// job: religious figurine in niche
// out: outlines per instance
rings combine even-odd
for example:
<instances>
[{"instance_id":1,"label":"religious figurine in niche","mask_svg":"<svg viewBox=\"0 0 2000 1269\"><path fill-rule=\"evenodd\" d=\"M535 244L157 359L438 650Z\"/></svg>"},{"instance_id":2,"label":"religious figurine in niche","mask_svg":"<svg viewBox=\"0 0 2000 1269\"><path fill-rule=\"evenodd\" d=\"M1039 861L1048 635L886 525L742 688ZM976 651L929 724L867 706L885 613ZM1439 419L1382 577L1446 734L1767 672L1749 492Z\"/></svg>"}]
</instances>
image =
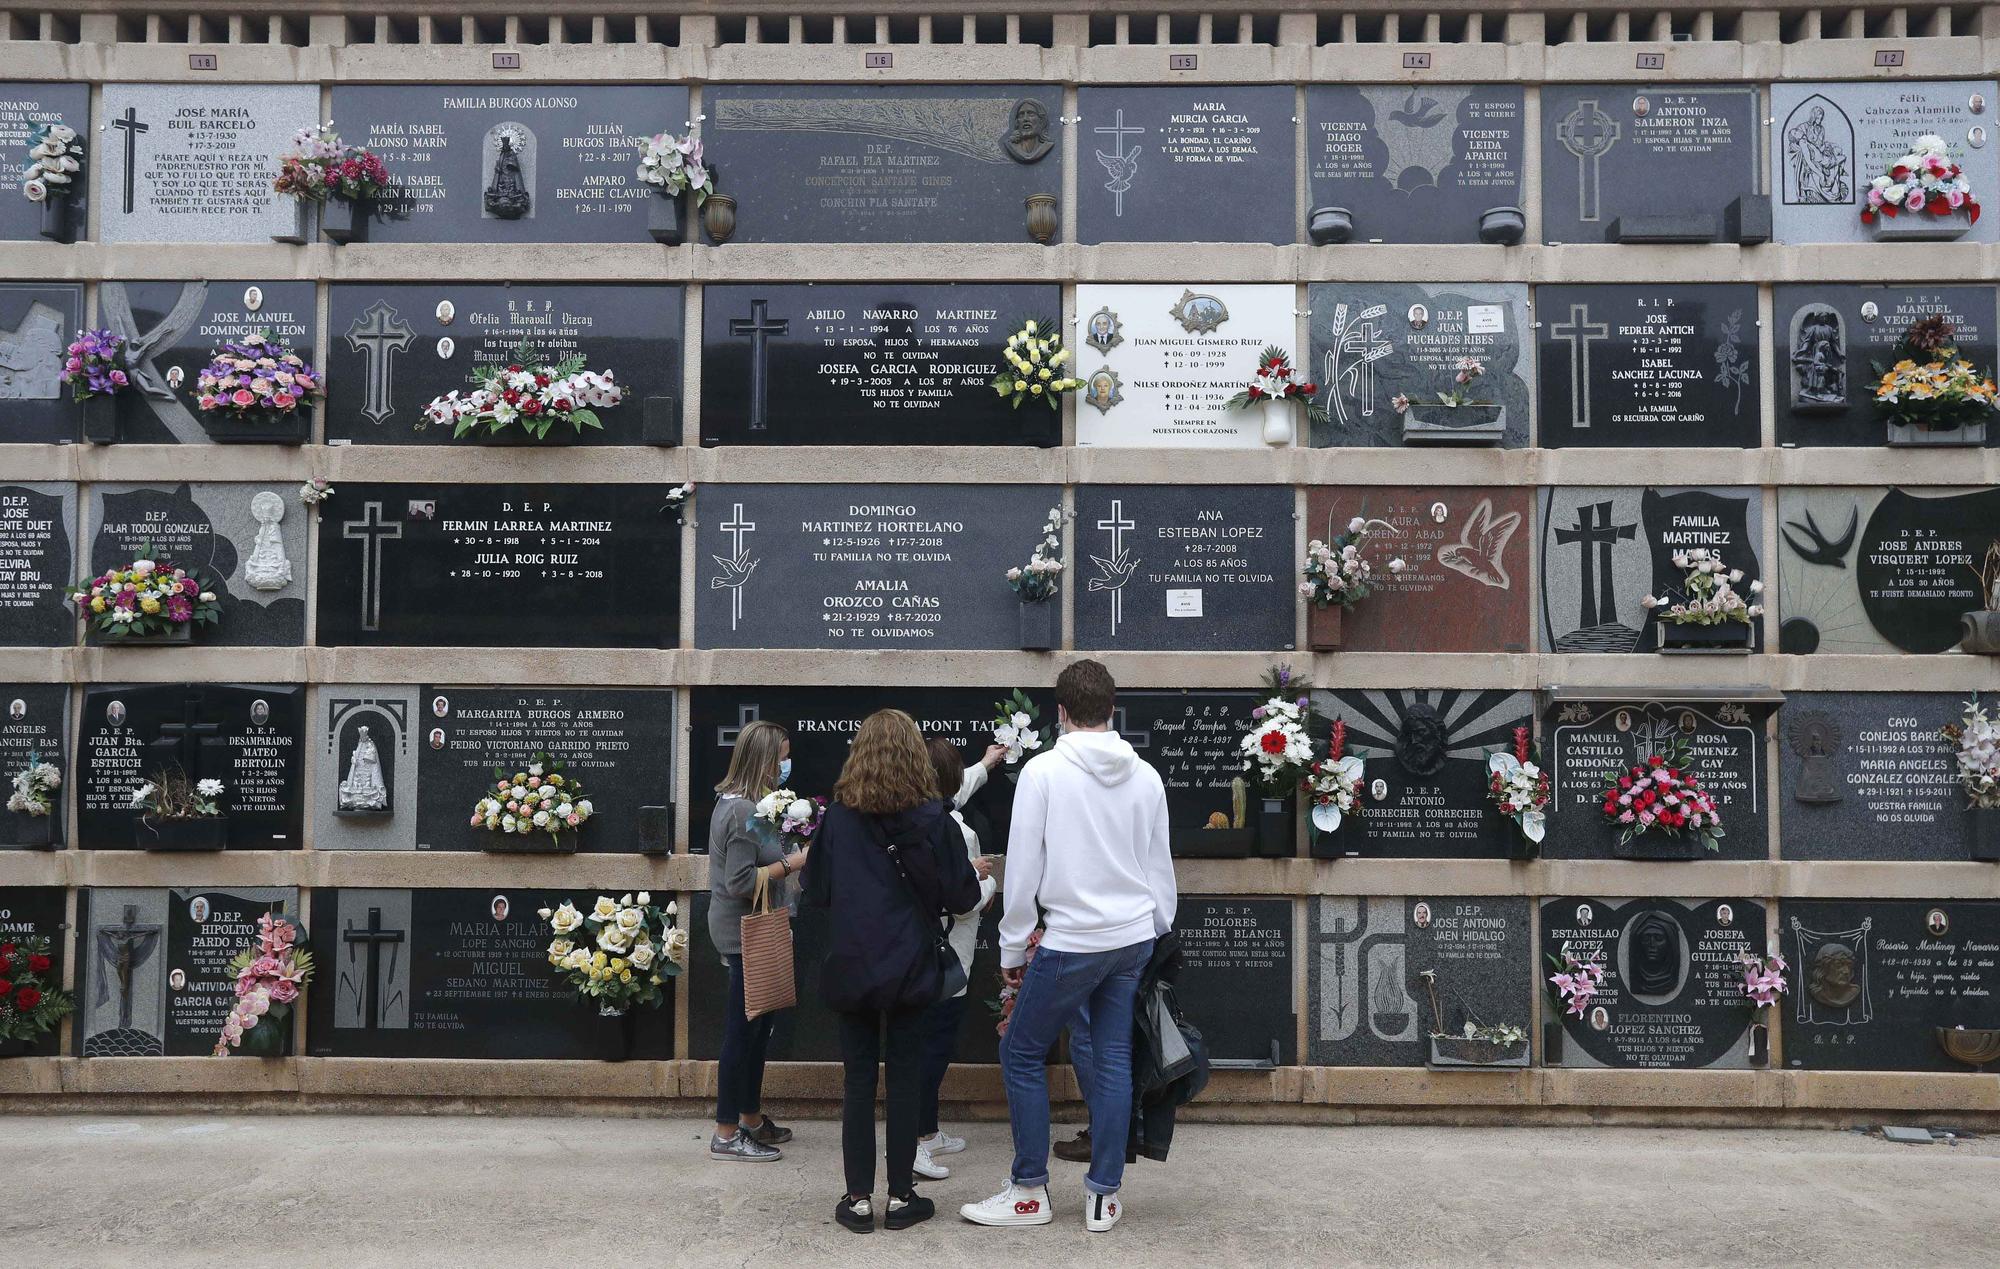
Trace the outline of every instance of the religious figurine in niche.
<instances>
[{"instance_id":1,"label":"religious figurine in niche","mask_svg":"<svg viewBox=\"0 0 2000 1269\"><path fill-rule=\"evenodd\" d=\"M1847 205L1852 198L1848 153L1828 134L1825 104L1812 104L1804 119L1787 127L1784 137L1786 163L1793 183L1785 201L1794 204Z\"/></svg>"},{"instance_id":2,"label":"religious figurine in niche","mask_svg":"<svg viewBox=\"0 0 2000 1269\"><path fill-rule=\"evenodd\" d=\"M364 724L358 728L358 738L349 759L348 774L339 784L337 806L340 811L354 813L386 813L389 809L389 792L382 775L379 755L368 726Z\"/></svg>"},{"instance_id":3,"label":"religious figurine in niche","mask_svg":"<svg viewBox=\"0 0 2000 1269\"><path fill-rule=\"evenodd\" d=\"M1831 308L1815 306L1803 309L1795 319L1795 332L1790 357L1792 372L1792 405L1799 410L1839 409L1847 404L1844 337L1840 315Z\"/></svg>"},{"instance_id":4,"label":"religious figurine in niche","mask_svg":"<svg viewBox=\"0 0 2000 1269\"><path fill-rule=\"evenodd\" d=\"M262 591L282 590L292 582L293 574L278 527L285 514L285 500L274 492L265 489L254 496L250 504L250 512L259 525L252 550L244 565L244 577L252 588Z\"/></svg>"},{"instance_id":5,"label":"religious figurine in niche","mask_svg":"<svg viewBox=\"0 0 2000 1269\"><path fill-rule=\"evenodd\" d=\"M494 157L491 178L484 191L483 199L486 212L495 218L511 220L520 219L532 210L532 195L524 175L523 160L528 141L526 131L517 125L500 125L491 135L497 140L497 152Z\"/></svg>"},{"instance_id":6,"label":"religious figurine in niche","mask_svg":"<svg viewBox=\"0 0 2000 1269\"><path fill-rule=\"evenodd\" d=\"M1857 960L1852 949L1845 942L1832 941L1821 944L1807 972L1807 991L1814 1000L1832 1009L1844 1009L1853 1004L1862 993Z\"/></svg>"},{"instance_id":7,"label":"religious figurine in niche","mask_svg":"<svg viewBox=\"0 0 2000 1269\"><path fill-rule=\"evenodd\" d=\"M156 950L162 927L157 924L139 924L136 904L123 906L122 923L96 930L96 950L100 971L96 976L93 1010L110 1002L113 981L117 984L117 1025L88 1036L84 1049L85 1056L161 1056L165 1051L160 1039L133 1026L133 990L136 971L148 963Z\"/></svg>"},{"instance_id":8,"label":"religious figurine in niche","mask_svg":"<svg viewBox=\"0 0 2000 1269\"><path fill-rule=\"evenodd\" d=\"M1009 130L1002 146L1015 161L1025 164L1037 162L1052 150L1054 142L1048 134L1048 115L1041 103L1033 98L1025 98L1018 101L1013 108Z\"/></svg>"},{"instance_id":9,"label":"religious figurine in niche","mask_svg":"<svg viewBox=\"0 0 2000 1269\"><path fill-rule=\"evenodd\" d=\"M1664 997L1673 993L1680 979L1683 941L1680 926L1665 912L1649 911L1638 917L1627 931L1626 942L1628 969L1628 986L1639 996Z\"/></svg>"},{"instance_id":10,"label":"religious figurine in niche","mask_svg":"<svg viewBox=\"0 0 2000 1269\"><path fill-rule=\"evenodd\" d=\"M1396 753L1399 765L1409 774L1420 777L1434 774L1443 768L1449 749L1448 728L1435 707L1425 702L1414 702L1405 709L1398 735Z\"/></svg>"},{"instance_id":11,"label":"religious figurine in niche","mask_svg":"<svg viewBox=\"0 0 2000 1269\"><path fill-rule=\"evenodd\" d=\"M1802 761L1794 794L1795 800L1803 804L1826 805L1840 803L1843 799L1833 761L1841 753L1842 738L1838 726L1830 716L1820 711L1809 710L1794 714L1788 719L1787 738L1793 751Z\"/></svg>"}]
</instances>

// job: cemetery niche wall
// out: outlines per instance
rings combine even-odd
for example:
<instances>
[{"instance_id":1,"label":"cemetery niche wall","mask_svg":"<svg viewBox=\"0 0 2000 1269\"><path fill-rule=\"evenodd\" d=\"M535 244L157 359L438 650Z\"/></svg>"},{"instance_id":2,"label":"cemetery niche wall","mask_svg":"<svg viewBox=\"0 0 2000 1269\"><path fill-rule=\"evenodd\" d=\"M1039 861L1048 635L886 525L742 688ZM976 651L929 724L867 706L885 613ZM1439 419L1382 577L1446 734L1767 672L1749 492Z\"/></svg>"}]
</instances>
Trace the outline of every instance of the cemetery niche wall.
<instances>
[{"instance_id":1,"label":"cemetery niche wall","mask_svg":"<svg viewBox=\"0 0 2000 1269\"><path fill-rule=\"evenodd\" d=\"M2000 1020L1990 1007L2000 809L1970 807L1944 727L1995 701L2000 493L1981 483L1990 422L1933 431L1891 418L1874 393L1913 324L1930 322L1981 376L2000 366L2000 312L1976 251L2000 230L1966 212L1862 219L1872 178L1933 133L1983 203L2000 191L1992 77L1940 78L1979 65L1975 35L1911 37L1905 66L1853 72L1903 39L1784 40L1747 14L1636 68L1629 40L1573 40L1545 13L1486 23L1505 72L1436 51L1436 70L1335 56L1303 14L1254 18L1248 44L1170 4L1165 48L1077 13L845 21L739 55L733 18L580 21L504 70L447 14L381 42L322 14L286 28L308 42L281 59L192 27L185 74L100 14L58 27L67 81L31 22L0 44L0 140L21 163L39 125L73 127L83 160L70 190L0 200L0 791L41 763L60 775L47 809L0 812L0 935L46 934L77 1015L12 1058L206 1055L231 997L225 964L269 907L302 919L323 969L288 1032L297 1067L224 1066L204 1087L300 1082L309 1101L413 1086L486 1103L555 1059L579 1102L653 1086L692 1104L713 1079L727 990L705 928L711 793L748 721L789 729L797 792L828 795L861 718L895 706L974 766L1018 690L1043 754L1056 743L1055 674L1100 655L1123 683L1112 724L1162 776L1181 895L1182 1005L1219 1065L1210 1103L1457 1107L1501 1098L1509 1117L1573 1116L1582 1102L1651 1114L1989 1118L1971 1073L2000 1064ZM663 1009L605 1020L548 972L540 907L610 892L673 896L695 946ZM1361 758L1364 811L1321 833L1308 797L1263 798L1243 772L1260 671L1281 663L1314 681L1312 736ZM573 359L619 385L595 429L457 429L432 408L501 366ZM78 618L64 587L150 555L190 569L221 611L184 641L124 643ZM197 379L217 346L265 334L324 370L325 399L255 421L203 408ZM1671 752L1717 801L1719 842L1623 831L1601 802L1615 772ZM273 190L280 157L327 120L390 173L356 223ZM830 1103L836 1031L817 994L825 915L797 919L800 995L772 1050L789 1098ZM500 834L470 820L495 779L541 763L589 797L590 821L553 834ZM1373 588L1332 638L1298 591L1302 549L1362 519ZM983 913L951 1094L996 1103L997 904ZM1768 612L1701 637L1661 616L1697 551L1717 553ZM1062 334L1074 400L1016 406L991 386L1024 322ZM1532 841L1493 802L1488 762L1526 725L1551 784L1545 833ZM124 340L129 387L109 411L64 383L66 344L97 326ZM644 144L691 132L719 197L670 199L639 175ZM964 815L1004 868L1018 761L988 773ZM215 814L165 820L131 796L167 772L221 783ZM1546 993L1563 952L1603 958L1607 990L1574 1018ZM1740 953L1787 957L1792 991L1760 1013L1738 991ZM1305 399L1234 406L1269 349L1287 354ZM1051 603L1024 607L1007 579L1041 544L1065 565ZM164 1081L102 1063L87 1086L142 1100ZM81 1087L31 1064L19 1087Z\"/></svg>"}]
</instances>

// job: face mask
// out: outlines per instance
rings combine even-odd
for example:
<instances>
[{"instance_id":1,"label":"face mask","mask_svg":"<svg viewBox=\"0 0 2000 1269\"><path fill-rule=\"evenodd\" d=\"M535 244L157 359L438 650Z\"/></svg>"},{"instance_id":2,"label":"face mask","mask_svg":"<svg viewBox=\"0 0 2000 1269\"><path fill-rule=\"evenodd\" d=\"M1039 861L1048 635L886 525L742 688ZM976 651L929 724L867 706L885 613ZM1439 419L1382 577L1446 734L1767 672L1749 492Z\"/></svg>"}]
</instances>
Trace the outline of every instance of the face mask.
<instances>
[{"instance_id":1,"label":"face mask","mask_svg":"<svg viewBox=\"0 0 2000 1269\"><path fill-rule=\"evenodd\" d=\"M793 767L793 762L789 757L780 760L778 773L781 786L789 783Z\"/></svg>"}]
</instances>

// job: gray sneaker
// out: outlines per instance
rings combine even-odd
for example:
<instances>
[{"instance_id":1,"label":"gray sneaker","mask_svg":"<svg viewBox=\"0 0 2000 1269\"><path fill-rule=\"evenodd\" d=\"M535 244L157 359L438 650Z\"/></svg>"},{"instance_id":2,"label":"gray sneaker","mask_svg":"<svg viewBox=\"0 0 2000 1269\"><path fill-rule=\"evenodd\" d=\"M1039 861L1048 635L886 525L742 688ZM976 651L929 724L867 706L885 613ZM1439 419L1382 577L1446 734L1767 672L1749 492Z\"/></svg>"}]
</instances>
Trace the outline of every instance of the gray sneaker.
<instances>
[{"instance_id":1,"label":"gray sneaker","mask_svg":"<svg viewBox=\"0 0 2000 1269\"><path fill-rule=\"evenodd\" d=\"M776 1161L782 1158L782 1150L759 1143L747 1132L740 1129L731 1138L725 1139L719 1136L712 1136L709 1151L711 1159L723 1161L754 1162Z\"/></svg>"}]
</instances>

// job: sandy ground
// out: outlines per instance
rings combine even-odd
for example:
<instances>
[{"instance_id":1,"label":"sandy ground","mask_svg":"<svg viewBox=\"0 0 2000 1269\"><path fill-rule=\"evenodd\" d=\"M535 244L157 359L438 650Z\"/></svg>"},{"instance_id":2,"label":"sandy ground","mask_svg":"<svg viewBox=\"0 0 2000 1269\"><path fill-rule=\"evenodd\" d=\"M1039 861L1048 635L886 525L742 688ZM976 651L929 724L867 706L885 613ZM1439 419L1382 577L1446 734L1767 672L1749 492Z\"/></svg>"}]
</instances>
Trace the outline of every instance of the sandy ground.
<instances>
[{"instance_id":1,"label":"sandy ground","mask_svg":"<svg viewBox=\"0 0 2000 1269\"><path fill-rule=\"evenodd\" d=\"M314 1116L111 1118L0 1116L0 1150L11 1164L0 1212L0 1263L15 1265L581 1265L1204 1265L1717 1265L1992 1266L2000 1261L2000 1138L1906 1147L1851 1132L1676 1129L1184 1126L1170 1163L1138 1163L1126 1177L1127 1218L1108 1235L1081 1229L1081 1165L1055 1163L1055 1224L1025 1231L977 1229L956 1218L957 1204L989 1194L1003 1181L1008 1159L1004 1124L972 1124L950 1179L922 1185L941 1209L935 1221L908 1231L855 1236L830 1220L840 1183L837 1124L803 1120L781 1163L725 1166L705 1159L705 1126L688 1120Z\"/></svg>"}]
</instances>

